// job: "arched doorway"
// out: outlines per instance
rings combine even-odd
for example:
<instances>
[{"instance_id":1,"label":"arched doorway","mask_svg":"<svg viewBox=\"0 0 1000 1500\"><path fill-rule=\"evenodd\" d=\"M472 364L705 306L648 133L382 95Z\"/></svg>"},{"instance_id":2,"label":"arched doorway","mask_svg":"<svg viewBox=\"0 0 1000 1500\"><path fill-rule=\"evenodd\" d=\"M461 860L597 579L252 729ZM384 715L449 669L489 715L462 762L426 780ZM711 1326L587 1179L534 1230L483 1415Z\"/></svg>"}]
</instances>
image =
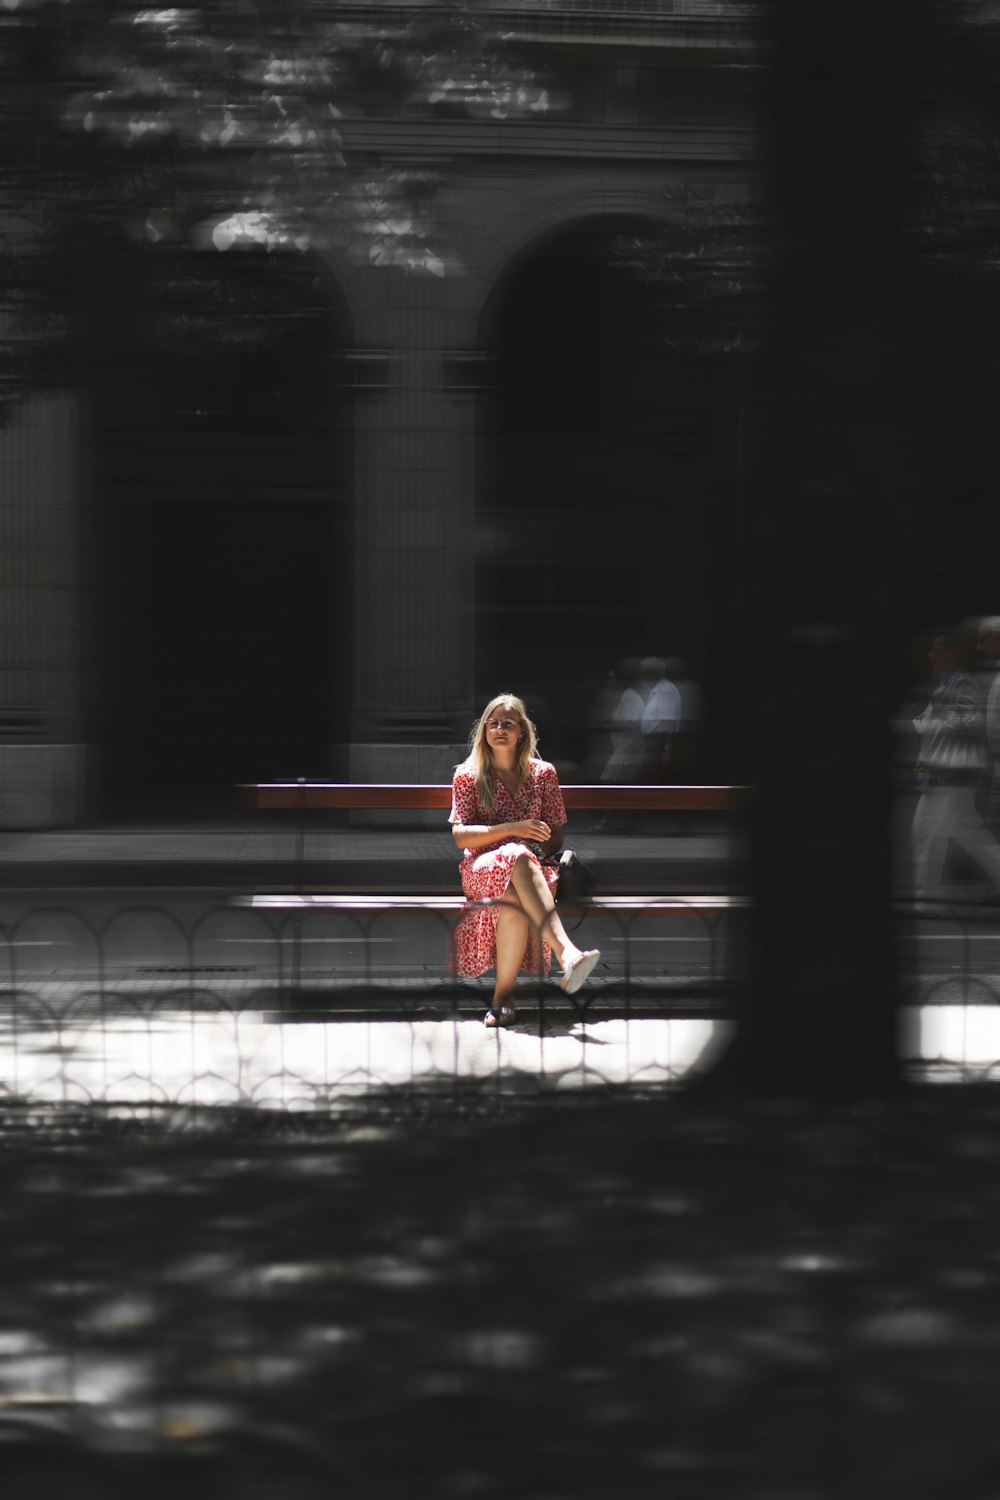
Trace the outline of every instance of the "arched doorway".
<instances>
[{"instance_id":1,"label":"arched doorway","mask_svg":"<svg viewBox=\"0 0 1000 1500\"><path fill-rule=\"evenodd\" d=\"M323 773L347 709L349 654L343 647L349 627L348 457L337 355L350 344L347 319L320 267L299 256L185 251L122 255L114 314L99 341L94 391L96 423L97 732L101 747L104 816L179 812L222 814L235 806L234 783Z\"/></svg>"},{"instance_id":2,"label":"arched doorway","mask_svg":"<svg viewBox=\"0 0 1000 1500\"><path fill-rule=\"evenodd\" d=\"M592 770L595 749L587 720L607 672L621 656L683 657L707 692L710 714L700 774L724 780L724 707L733 583L731 522L738 499L739 381L730 365L686 341L678 348L671 288L632 273L621 246L648 222L599 219L555 234L516 259L494 287L482 320L482 346L496 357L496 374L480 449L477 571L477 687L481 696L501 686L522 684L547 724L543 749L570 765Z\"/></svg>"}]
</instances>

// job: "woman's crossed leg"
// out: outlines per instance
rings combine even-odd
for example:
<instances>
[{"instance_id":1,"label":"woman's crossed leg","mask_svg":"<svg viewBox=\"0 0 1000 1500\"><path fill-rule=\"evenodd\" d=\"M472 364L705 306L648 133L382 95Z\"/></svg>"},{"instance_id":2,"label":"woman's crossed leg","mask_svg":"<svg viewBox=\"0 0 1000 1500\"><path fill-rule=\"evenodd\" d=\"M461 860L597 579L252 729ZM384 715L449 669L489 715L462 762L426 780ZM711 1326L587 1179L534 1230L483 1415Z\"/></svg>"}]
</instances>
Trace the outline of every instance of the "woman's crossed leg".
<instances>
[{"instance_id":1,"label":"woman's crossed leg","mask_svg":"<svg viewBox=\"0 0 1000 1500\"><path fill-rule=\"evenodd\" d=\"M493 1026L510 1024L516 1016L511 996L532 929L554 949L563 971L562 988L571 994L580 988L600 957L599 950L581 951L566 934L551 891L537 862L524 853L515 860L497 917L496 934L496 981L492 1006L486 1017L486 1025Z\"/></svg>"}]
</instances>

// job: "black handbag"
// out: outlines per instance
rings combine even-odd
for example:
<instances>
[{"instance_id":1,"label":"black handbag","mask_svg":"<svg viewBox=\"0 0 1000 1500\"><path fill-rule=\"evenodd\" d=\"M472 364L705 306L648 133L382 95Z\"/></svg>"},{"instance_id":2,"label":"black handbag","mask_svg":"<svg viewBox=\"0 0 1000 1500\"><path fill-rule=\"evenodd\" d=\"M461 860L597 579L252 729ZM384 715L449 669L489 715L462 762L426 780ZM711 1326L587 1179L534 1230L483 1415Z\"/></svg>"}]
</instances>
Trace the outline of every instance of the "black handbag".
<instances>
[{"instance_id":1,"label":"black handbag","mask_svg":"<svg viewBox=\"0 0 1000 1500\"><path fill-rule=\"evenodd\" d=\"M557 904L572 904L589 899L597 889L598 879L594 872L579 856L572 848L563 849L557 858L549 862L558 865L558 876L555 896Z\"/></svg>"}]
</instances>

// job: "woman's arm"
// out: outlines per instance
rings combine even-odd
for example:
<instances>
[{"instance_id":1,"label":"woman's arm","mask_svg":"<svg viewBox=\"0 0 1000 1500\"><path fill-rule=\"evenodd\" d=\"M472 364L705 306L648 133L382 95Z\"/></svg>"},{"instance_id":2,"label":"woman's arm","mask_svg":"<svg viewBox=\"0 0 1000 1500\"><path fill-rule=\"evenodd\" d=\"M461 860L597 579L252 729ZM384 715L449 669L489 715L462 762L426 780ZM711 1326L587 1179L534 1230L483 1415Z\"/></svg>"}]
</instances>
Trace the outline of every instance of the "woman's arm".
<instances>
[{"instance_id":1,"label":"woman's arm","mask_svg":"<svg viewBox=\"0 0 1000 1500\"><path fill-rule=\"evenodd\" d=\"M548 826L549 832L544 842L543 855L550 856L562 848L564 827L567 817L564 801L555 767L546 763L541 773L541 817Z\"/></svg>"},{"instance_id":2,"label":"woman's arm","mask_svg":"<svg viewBox=\"0 0 1000 1500\"><path fill-rule=\"evenodd\" d=\"M554 835L548 825L539 819L529 819L521 821L491 825L477 825L456 823L452 825L453 837L458 848L475 850L512 838L544 843Z\"/></svg>"}]
</instances>

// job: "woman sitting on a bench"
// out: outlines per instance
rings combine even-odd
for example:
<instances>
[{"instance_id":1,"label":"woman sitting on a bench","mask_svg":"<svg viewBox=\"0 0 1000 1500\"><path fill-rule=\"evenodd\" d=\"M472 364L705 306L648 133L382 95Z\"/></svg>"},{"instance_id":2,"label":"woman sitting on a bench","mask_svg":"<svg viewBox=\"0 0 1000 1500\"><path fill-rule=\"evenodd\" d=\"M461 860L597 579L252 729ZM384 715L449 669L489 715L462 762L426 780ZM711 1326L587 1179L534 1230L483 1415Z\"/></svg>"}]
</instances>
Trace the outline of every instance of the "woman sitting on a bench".
<instances>
[{"instance_id":1,"label":"woman sitting on a bench","mask_svg":"<svg viewBox=\"0 0 1000 1500\"><path fill-rule=\"evenodd\" d=\"M513 992L518 972L548 973L553 948L564 972L560 987L569 995L580 989L600 958L599 950L580 951L568 938L555 907L556 866L541 864L542 858L561 848L566 813L555 767L538 757L536 731L520 698L502 693L488 703L470 737L470 756L455 770L450 820L455 842L464 852L460 868L463 891L470 904L493 900L503 904L469 907L460 920L455 936L455 971L462 977L474 978L495 966L496 980L492 1004L485 1017L486 1026L507 1026L515 1019Z\"/></svg>"}]
</instances>

